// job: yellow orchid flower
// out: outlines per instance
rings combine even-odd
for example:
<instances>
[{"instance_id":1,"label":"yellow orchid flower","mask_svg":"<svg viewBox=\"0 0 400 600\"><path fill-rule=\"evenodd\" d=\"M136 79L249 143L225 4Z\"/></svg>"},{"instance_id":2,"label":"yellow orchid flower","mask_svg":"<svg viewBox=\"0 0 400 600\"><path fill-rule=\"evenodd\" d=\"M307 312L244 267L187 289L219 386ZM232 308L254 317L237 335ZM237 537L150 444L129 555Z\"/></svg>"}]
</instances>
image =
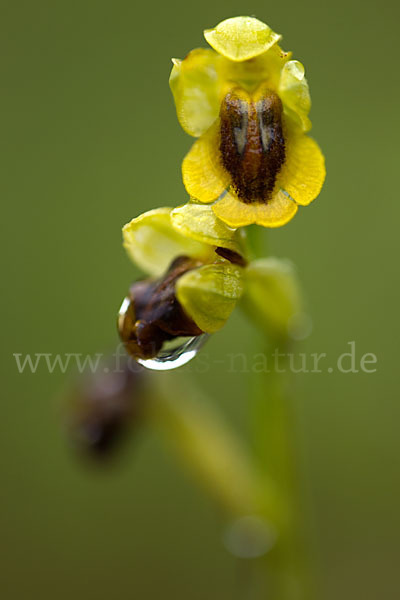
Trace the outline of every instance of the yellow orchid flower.
<instances>
[{"instance_id":1,"label":"yellow orchid flower","mask_svg":"<svg viewBox=\"0 0 400 600\"><path fill-rule=\"evenodd\" d=\"M132 285L120 311L118 325L120 336L129 354L140 360L150 359L158 356L164 345L178 338L195 337L216 332L225 324L242 293L243 268L246 263L243 250L242 233L226 226L214 214L209 206L189 204L174 209L166 207L149 211L134 219L123 228L124 245L130 257L151 278L136 282Z\"/></svg>"},{"instance_id":2,"label":"yellow orchid flower","mask_svg":"<svg viewBox=\"0 0 400 600\"><path fill-rule=\"evenodd\" d=\"M185 131L198 139L184 159L182 167L183 181L189 195L198 202L211 203L214 214L231 227L240 227L255 223L268 227L276 227L286 224L296 213L299 205L306 206L319 194L325 178L324 158L317 143L305 133L312 127L308 115L311 103L303 65L277 46L281 36L257 19L249 17L235 17L222 22L214 28L204 32L205 38L213 49L194 49L182 60L173 59L170 85L174 96L179 122Z\"/></svg>"}]
</instances>

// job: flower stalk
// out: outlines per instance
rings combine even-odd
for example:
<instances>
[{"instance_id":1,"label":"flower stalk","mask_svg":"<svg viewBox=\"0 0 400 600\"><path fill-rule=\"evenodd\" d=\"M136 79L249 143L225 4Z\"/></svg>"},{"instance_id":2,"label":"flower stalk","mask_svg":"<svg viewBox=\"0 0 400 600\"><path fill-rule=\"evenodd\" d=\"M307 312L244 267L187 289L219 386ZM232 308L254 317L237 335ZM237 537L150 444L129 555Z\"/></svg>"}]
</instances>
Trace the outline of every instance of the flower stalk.
<instances>
[{"instance_id":1,"label":"flower stalk","mask_svg":"<svg viewBox=\"0 0 400 600\"><path fill-rule=\"evenodd\" d=\"M257 461L253 461L245 445L229 426L212 401L189 380L175 373L158 374L152 384L154 393L150 413L154 423L162 430L168 442L174 449L177 455L204 486L231 517L258 514L276 526L283 526L287 518L284 498L280 494L274 481L261 472Z\"/></svg>"}]
</instances>

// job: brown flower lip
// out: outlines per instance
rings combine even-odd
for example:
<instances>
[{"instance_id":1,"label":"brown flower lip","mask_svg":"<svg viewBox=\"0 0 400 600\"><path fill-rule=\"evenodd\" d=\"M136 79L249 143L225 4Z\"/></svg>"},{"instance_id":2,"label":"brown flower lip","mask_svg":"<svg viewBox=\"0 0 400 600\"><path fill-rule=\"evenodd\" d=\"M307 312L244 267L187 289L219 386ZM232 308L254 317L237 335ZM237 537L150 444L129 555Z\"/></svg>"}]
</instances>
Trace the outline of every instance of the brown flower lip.
<instances>
[{"instance_id":1,"label":"brown flower lip","mask_svg":"<svg viewBox=\"0 0 400 600\"><path fill-rule=\"evenodd\" d=\"M118 324L119 335L128 353L136 359L148 359L156 357L164 343L177 337L199 336L204 332L186 315L176 297L175 292L175 282L186 272L202 265L202 263L186 256L180 256L173 261L164 276L156 280L147 279L136 282L130 288L124 309L119 315Z\"/></svg>"},{"instance_id":2,"label":"brown flower lip","mask_svg":"<svg viewBox=\"0 0 400 600\"><path fill-rule=\"evenodd\" d=\"M204 333L185 312L178 300L175 293L175 285L178 279L187 272L203 265L202 261L185 256L179 256L173 261L164 275L158 279L145 279L133 283L121 307L117 323L119 335L129 355L136 359L148 360L156 357L162 348L164 343L179 337L195 337ZM221 247L215 247L215 254L230 262L244 267L247 263L244 257L232 250Z\"/></svg>"},{"instance_id":3,"label":"brown flower lip","mask_svg":"<svg viewBox=\"0 0 400 600\"><path fill-rule=\"evenodd\" d=\"M222 164L231 177L232 186L241 200L246 203L261 202L267 202L274 190L277 176L285 160L285 142L283 133L282 116L283 109L281 101L277 93L261 85L254 95L249 94L240 88L235 88L226 95L222 102L220 112L220 156Z\"/></svg>"}]
</instances>

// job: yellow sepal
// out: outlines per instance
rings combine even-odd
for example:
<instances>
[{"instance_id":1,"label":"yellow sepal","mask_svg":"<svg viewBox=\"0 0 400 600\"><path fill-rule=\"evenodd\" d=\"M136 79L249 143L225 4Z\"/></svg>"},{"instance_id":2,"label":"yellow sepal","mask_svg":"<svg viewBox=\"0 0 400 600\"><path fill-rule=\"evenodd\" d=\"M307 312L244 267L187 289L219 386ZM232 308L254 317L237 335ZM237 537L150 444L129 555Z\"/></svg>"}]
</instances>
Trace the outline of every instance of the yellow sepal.
<instances>
[{"instance_id":1,"label":"yellow sepal","mask_svg":"<svg viewBox=\"0 0 400 600\"><path fill-rule=\"evenodd\" d=\"M172 226L170 215L172 209L166 207L149 211L134 219L123 227L123 244L129 256L136 265L145 272L153 276L160 276L164 273L175 258L183 255L206 260L213 254L213 248L209 245L183 235Z\"/></svg>"},{"instance_id":2,"label":"yellow sepal","mask_svg":"<svg viewBox=\"0 0 400 600\"><path fill-rule=\"evenodd\" d=\"M174 228L185 236L213 246L226 248L243 255L243 251L240 232L235 229L228 226L216 217L210 205L199 204L191 202L176 208L171 212L171 221Z\"/></svg>"},{"instance_id":3,"label":"yellow sepal","mask_svg":"<svg viewBox=\"0 0 400 600\"><path fill-rule=\"evenodd\" d=\"M180 278L176 285L176 293L179 301L184 310L202 331L209 333L215 332L221 328L229 317L242 293L243 289L243 269L226 261L215 264L211 264L189 271Z\"/></svg>"},{"instance_id":4,"label":"yellow sepal","mask_svg":"<svg viewBox=\"0 0 400 600\"><path fill-rule=\"evenodd\" d=\"M233 61L242 61L251 59L265 52L280 40L281 36L273 31L270 27L257 19L251 17L241 16L227 19L218 24L215 28L204 31L204 36L207 42L220 54Z\"/></svg>"}]
</instances>

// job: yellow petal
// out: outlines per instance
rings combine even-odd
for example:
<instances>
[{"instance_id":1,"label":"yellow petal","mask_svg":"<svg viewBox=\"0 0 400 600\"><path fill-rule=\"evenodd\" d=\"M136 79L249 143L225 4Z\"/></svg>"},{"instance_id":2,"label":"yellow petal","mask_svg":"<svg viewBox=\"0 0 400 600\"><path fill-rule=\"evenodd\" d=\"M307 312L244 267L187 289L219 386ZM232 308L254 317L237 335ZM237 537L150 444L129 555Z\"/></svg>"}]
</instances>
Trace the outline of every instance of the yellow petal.
<instances>
[{"instance_id":1,"label":"yellow petal","mask_svg":"<svg viewBox=\"0 0 400 600\"><path fill-rule=\"evenodd\" d=\"M185 237L172 226L170 215L172 208L159 208L145 213L134 219L123 227L123 244L130 258L145 272L155 276L160 276L165 272L174 258L183 255L199 258L207 258L213 251L212 247L190 238Z\"/></svg>"},{"instance_id":2,"label":"yellow petal","mask_svg":"<svg viewBox=\"0 0 400 600\"><path fill-rule=\"evenodd\" d=\"M187 191L190 196L195 198L201 202L207 203L212 201L219 197L229 184L230 180L229 176L220 164L219 153L219 141L218 124L215 124L195 142L183 161L182 170L183 182Z\"/></svg>"},{"instance_id":3,"label":"yellow petal","mask_svg":"<svg viewBox=\"0 0 400 600\"><path fill-rule=\"evenodd\" d=\"M171 220L173 227L186 236L211 245L226 248L243 255L243 251L240 241L239 232L235 229L229 227L217 218L210 205L197 204L190 202L173 210L171 214Z\"/></svg>"},{"instance_id":4,"label":"yellow petal","mask_svg":"<svg viewBox=\"0 0 400 600\"><path fill-rule=\"evenodd\" d=\"M297 211L297 206L295 202L280 190L271 200L265 203L244 203L236 196L234 192L230 191L212 206L213 210L217 217L232 227L241 227L255 223L263 226L272 228L281 226L285 224L293 218Z\"/></svg>"},{"instance_id":5,"label":"yellow petal","mask_svg":"<svg viewBox=\"0 0 400 600\"><path fill-rule=\"evenodd\" d=\"M230 315L242 293L243 289L242 279L243 269L229 263L228 262L207 265L187 272L177 281L176 290L177 297L184 310L202 331L212 333L218 330L223 326Z\"/></svg>"},{"instance_id":6,"label":"yellow petal","mask_svg":"<svg viewBox=\"0 0 400 600\"><path fill-rule=\"evenodd\" d=\"M303 64L296 60L291 60L285 64L282 70L279 85L279 94L282 100L286 114L297 122L303 131L308 131L311 127L311 123L308 116L311 106L311 102L307 80L304 75L305 72Z\"/></svg>"},{"instance_id":7,"label":"yellow petal","mask_svg":"<svg viewBox=\"0 0 400 600\"><path fill-rule=\"evenodd\" d=\"M227 19L220 23L213 29L205 30L204 35L206 40L216 51L232 61L244 61L255 57L265 52L282 37L278 34L273 32L271 28L257 19L250 17L241 16Z\"/></svg>"},{"instance_id":8,"label":"yellow petal","mask_svg":"<svg viewBox=\"0 0 400 600\"><path fill-rule=\"evenodd\" d=\"M184 60L173 59L173 66L169 82L174 97L178 119L183 129L192 136L198 137L208 129L218 116L219 108L219 83L217 75L217 63L220 57L211 49L195 49L188 54Z\"/></svg>"},{"instance_id":9,"label":"yellow petal","mask_svg":"<svg viewBox=\"0 0 400 600\"><path fill-rule=\"evenodd\" d=\"M286 160L279 178L279 185L284 190L299 204L304 206L307 205L318 196L324 182L326 172L324 157L318 145L313 139L306 135L289 135L286 141Z\"/></svg>"}]
</instances>

